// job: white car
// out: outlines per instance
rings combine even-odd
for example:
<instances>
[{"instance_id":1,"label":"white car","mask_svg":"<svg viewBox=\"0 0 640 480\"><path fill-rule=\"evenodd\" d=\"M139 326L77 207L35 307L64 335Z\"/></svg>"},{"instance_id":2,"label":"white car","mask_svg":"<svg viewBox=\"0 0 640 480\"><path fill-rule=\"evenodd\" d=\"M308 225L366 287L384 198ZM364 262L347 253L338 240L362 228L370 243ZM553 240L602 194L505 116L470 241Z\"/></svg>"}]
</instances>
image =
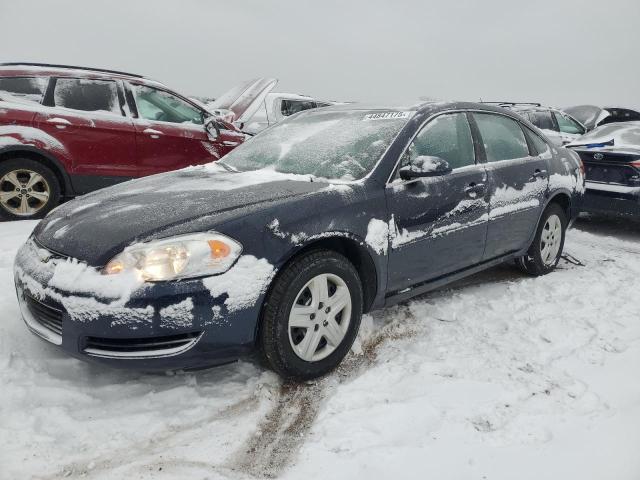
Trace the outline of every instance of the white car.
<instances>
[{"instance_id":1,"label":"white car","mask_svg":"<svg viewBox=\"0 0 640 480\"><path fill-rule=\"evenodd\" d=\"M278 81L277 79L259 78L240 83L212 102L206 104L206 108L213 113L235 124L245 133L254 135L289 116L304 110L328 106L337 103L329 101L320 101L308 96L289 93L271 93Z\"/></svg>"},{"instance_id":2,"label":"white car","mask_svg":"<svg viewBox=\"0 0 640 480\"><path fill-rule=\"evenodd\" d=\"M494 102L484 102L514 111L538 128L557 146L563 146L574 141L587 132L587 128L579 121L572 116L561 110L556 108L543 106L538 103Z\"/></svg>"}]
</instances>

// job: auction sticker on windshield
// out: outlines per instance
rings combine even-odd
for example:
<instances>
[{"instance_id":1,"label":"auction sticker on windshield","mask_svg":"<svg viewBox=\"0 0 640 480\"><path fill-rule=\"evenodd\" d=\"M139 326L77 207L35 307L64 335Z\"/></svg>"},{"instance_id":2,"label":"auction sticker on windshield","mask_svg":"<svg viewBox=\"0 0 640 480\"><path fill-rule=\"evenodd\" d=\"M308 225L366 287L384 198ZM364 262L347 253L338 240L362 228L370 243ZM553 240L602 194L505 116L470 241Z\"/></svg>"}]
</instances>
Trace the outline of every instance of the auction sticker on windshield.
<instances>
[{"instance_id":1,"label":"auction sticker on windshield","mask_svg":"<svg viewBox=\"0 0 640 480\"><path fill-rule=\"evenodd\" d=\"M413 112L407 111L389 111L385 112L379 112L366 114L363 119L364 121L375 120L401 119L410 118Z\"/></svg>"}]
</instances>

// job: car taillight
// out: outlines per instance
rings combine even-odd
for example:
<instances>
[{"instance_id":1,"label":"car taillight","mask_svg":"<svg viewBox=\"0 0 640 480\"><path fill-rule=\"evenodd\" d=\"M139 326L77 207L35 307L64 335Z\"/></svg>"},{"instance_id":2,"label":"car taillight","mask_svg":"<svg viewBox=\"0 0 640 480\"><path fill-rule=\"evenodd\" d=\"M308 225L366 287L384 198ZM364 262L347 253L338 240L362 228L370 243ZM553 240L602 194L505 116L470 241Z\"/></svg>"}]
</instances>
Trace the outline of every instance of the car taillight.
<instances>
[{"instance_id":1,"label":"car taillight","mask_svg":"<svg viewBox=\"0 0 640 480\"><path fill-rule=\"evenodd\" d=\"M630 162L630 165L636 168L639 168L640 170L640 160L636 160L632 162Z\"/></svg>"},{"instance_id":2,"label":"car taillight","mask_svg":"<svg viewBox=\"0 0 640 480\"><path fill-rule=\"evenodd\" d=\"M579 167L583 177L586 175L586 171L584 163L580 157L579 160Z\"/></svg>"}]
</instances>

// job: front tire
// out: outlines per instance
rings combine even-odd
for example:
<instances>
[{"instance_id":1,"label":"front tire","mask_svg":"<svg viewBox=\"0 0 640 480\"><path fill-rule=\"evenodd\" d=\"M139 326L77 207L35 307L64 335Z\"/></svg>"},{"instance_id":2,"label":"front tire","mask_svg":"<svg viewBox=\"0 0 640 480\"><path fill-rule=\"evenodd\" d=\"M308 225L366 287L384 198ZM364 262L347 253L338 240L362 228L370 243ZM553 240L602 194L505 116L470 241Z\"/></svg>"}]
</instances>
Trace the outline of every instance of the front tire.
<instances>
[{"instance_id":1,"label":"front tire","mask_svg":"<svg viewBox=\"0 0 640 480\"><path fill-rule=\"evenodd\" d=\"M0 162L0 219L7 220L37 219L43 217L59 203L61 191L59 182L53 171L39 162L29 159L13 159Z\"/></svg>"},{"instance_id":2,"label":"front tire","mask_svg":"<svg viewBox=\"0 0 640 480\"><path fill-rule=\"evenodd\" d=\"M314 250L293 260L276 279L267 297L263 311L259 339L260 348L270 368L286 379L302 381L319 377L333 370L347 354L357 335L362 314L363 302L362 286L357 270L343 255L327 250Z\"/></svg>"},{"instance_id":3,"label":"front tire","mask_svg":"<svg viewBox=\"0 0 640 480\"><path fill-rule=\"evenodd\" d=\"M566 234L567 222L566 214L559 204L553 203L547 207L542 216L533 242L526 255L516 259L516 263L521 270L528 274L535 276L544 275L554 270L558 263L562 253Z\"/></svg>"}]
</instances>

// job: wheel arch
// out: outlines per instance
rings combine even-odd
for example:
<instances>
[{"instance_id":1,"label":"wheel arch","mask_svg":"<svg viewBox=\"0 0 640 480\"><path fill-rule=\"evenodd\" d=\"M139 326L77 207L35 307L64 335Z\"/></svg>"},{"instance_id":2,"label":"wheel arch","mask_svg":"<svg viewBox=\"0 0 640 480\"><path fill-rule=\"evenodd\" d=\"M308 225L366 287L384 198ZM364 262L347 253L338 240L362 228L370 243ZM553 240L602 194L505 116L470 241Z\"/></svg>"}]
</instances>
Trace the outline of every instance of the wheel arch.
<instances>
[{"instance_id":1,"label":"wheel arch","mask_svg":"<svg viewBox=\"0 0 640 480\"><path fill-rule=\"evenodd\" d=\"M20 158L26 158L38 162L51 169L56 176L60 184L62 196L73 196L74 192L70 179L61 161L49 153L35 147L27 146L17 146L0 149L0 164L4 161Z\"/></svg>"},{"instance_id":2,"label":"wheel arch","mask_svg":"<svg viewBox=\"0 0 640 480\"><path fill-rule=\"evenodd\" d=\"M547 201L543 210L540 217L541 219L543 214L547 207L553 203L559 204L563 209L567 217L567 221L571 221L571 207L572 205L571 200L571 196L569 192L564 190L561 190L553 193Z\"/></svg>"},{"instance_id":3,"label":"wheel arch","mask_svg":"<svg viewBox=\"0 0 640 480\"><path fill-rule=\"evenodd\" d=\"M361 280L363 291L363 313L370 311L372 307L378 291L378 282L379 278L378 269L371 254L364 243L349 235L344 233L336 233L332 235L324 235L309 239L306 243L291 251L283 260L282 265L278 271L281 271L291 262L300 256L310 251L322 249L333 251L343 255L351 262L358 272Z\"/></svg>"}]
</instances>

